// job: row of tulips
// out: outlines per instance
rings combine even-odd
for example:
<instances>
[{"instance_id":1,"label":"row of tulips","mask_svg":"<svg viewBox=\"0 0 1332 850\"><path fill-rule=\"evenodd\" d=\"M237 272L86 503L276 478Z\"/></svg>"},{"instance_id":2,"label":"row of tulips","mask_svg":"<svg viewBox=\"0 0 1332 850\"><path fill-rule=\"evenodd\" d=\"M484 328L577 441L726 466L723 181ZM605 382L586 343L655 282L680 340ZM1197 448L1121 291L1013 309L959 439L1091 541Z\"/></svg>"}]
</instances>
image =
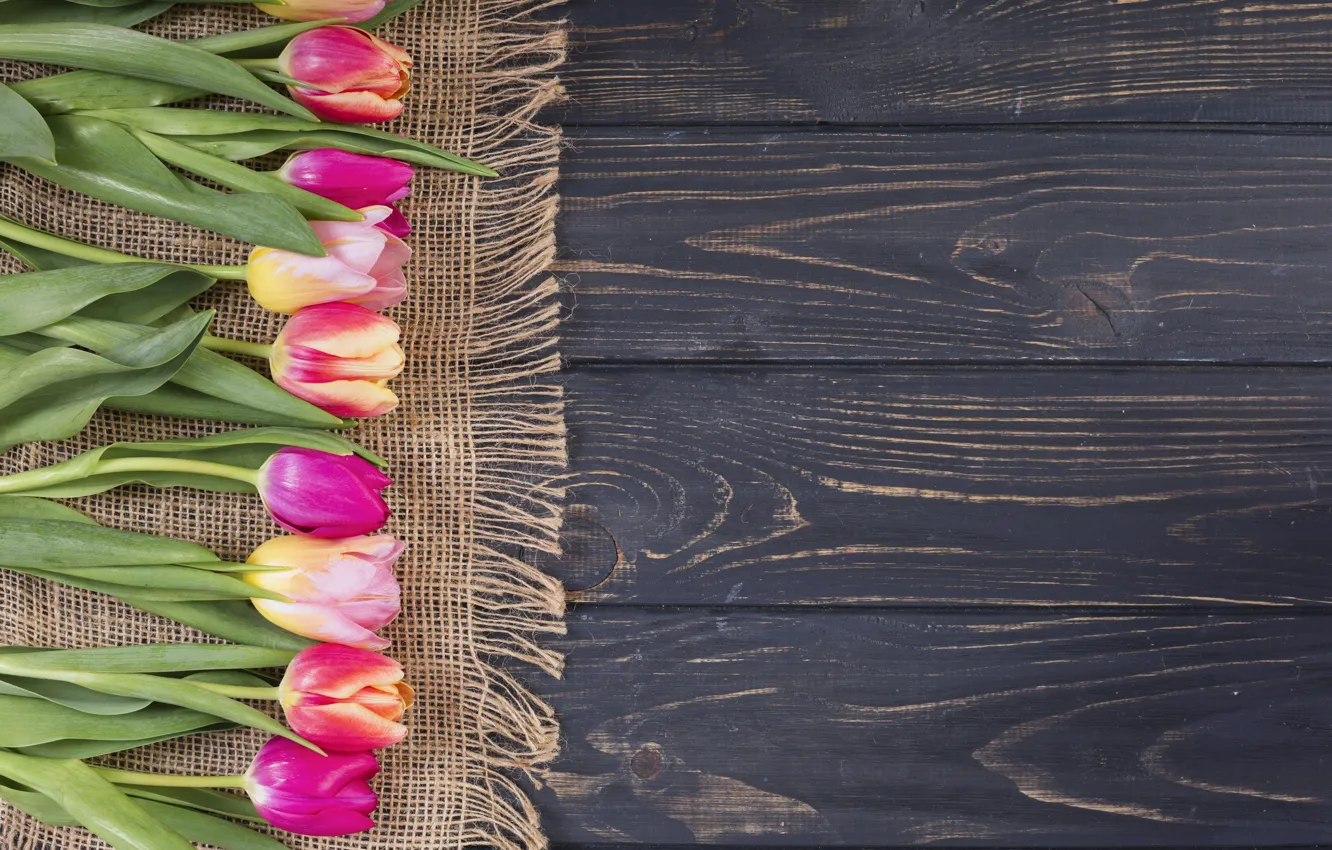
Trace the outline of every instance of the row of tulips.
<instances>
[{"instance_id":1,"label":"row of tulips","mask_svg":"<svg viewBox=\"0 0 1332 850\"><path fill-rule=\"evenodd\" d=\"M33 23L0 10L0 58L46 62L82 69L0 88L0 115L14 130L0 141L0 160L105 201L215 230L254 244L245 266L170 264L94 247L0 217L0 244L35 270L0 278L0 444L72 436L100 407L262 425L195 439L113 443L52 465L0 477L0 568L103 594L234 643L171 644L79 650L8 646L0 660L0 798L48 824L82 824L121 850L185 850L195 841L231 850L274 850L283 846L245 825L260 822L305 835L338 836L371 829L379 751L405 739L404 715L416 696L380 631L400 614L402 593L393 568L405 544L382 531L391 513L381 493L391 484L382 459L329 430L392 411L399 401L387 384L405 368L400 326L379 312L404 300L410 223L395 205L409 194L415 163L486 177L495 172L402 136L362 126L397 118L410 88L411 56L354 24L376 24L421 0L289 0L259 7L293 23L175 43L127 30L144 4L60 4ZM285 535L273 537L236 564L192 542L106 527L57 501L100 493L128 484L255 494ZM218 733L244 725L272 735L240 776L140 773L97 766L98 757L187 735ZM224 280L244 280L258 305L290 318L270 342L233 339L209 333L213 313L192 311L188 300ZM286 116L170 106L209 93L227 94L285 112ZM239 163L276 150L294 151L280 169L264 173ZM166 166L204 178L230 193L187 181ZM280 706L286 725L251 704ZM271 380L245 364L265 361Z\"/></svg>"}]
</instances>

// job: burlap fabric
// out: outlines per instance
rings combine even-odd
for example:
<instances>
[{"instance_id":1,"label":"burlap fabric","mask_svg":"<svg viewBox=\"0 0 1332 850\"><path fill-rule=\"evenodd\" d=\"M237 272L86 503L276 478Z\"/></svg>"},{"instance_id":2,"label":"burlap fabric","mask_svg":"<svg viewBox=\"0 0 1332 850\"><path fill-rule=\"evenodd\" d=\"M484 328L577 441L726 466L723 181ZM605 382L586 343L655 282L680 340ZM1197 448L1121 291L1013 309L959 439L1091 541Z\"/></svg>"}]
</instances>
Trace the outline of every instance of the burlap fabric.
<instances>
[{"instance_id":1,"label":"burlap fabric","mask_svg":"<svg viewBox=\"0 0 1332 850\"><path fill-rule=\"evenodd\" d=\"M565 459L558 389L547 383L556 369L554 284L543 273L553 253L557 132L533 122L538 109L559 92L554 70L563 57L563 29L533 0L428 0L378 32L414 55L417 70L407 112L394 128L500 169L502 179L483 180L419 168L413 194L402 206L413 224L410 298L389 312L403 327L409 366L394 385L404 403L393 414L359 425L349 435L389 459L395 484L386 493L395 513L387 529L409 543L399 571L405 594L404 614L385 632L421 698L408 717L413 731L405 743L383 753L377 830L343 839L307 839L274 833L292 848L365 848L369 850L435 850L467 846L544 847L535 812L515 781L515 774L553 756L557 731L550 709L519 683L532 666L556 674L560 658L540 643L541 636L562 630L562 593L558 584L513 557L521 546L553 551L559 520L556 480ZM246 247L221 237L92 202L5 167L0 174L0 208L4 214L87 242L163 259L207 263L244 262ZM77 647L204 638L103 597L8 573L0 575L0 639L7 643ZM255 497L127 488L74 503L107 524L195 540L234 560L277 531ZM130 768L211 774L243 772L263 736L237 731L182 739L111 760ZM233 426L102 413L82 435L68 442L18 447L2 459L5 472L46 464L107 441L207 434ZM143 28L182 39L273 22L248 6L183 5ZM241 284L221 284L201 302L220 310L215 333L257 341L270 341L282 322L253 305ZM0 847L11 850L104 848L82 829L47 828L6 807L0 809ZM11 79L41 70L11 66L4 69Z\"/></svg>"}]
</instances>

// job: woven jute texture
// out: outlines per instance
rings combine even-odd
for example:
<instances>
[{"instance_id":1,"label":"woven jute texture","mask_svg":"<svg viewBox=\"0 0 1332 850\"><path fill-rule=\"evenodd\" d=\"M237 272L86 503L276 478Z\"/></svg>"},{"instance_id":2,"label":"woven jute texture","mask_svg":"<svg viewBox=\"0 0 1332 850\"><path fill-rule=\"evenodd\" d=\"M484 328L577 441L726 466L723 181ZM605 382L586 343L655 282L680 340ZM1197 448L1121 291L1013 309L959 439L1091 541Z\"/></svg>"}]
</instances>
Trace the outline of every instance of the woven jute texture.
<instances>
[{"instance_id":1,"label":"woven jute texture","mask_svg":"<svg viewBox=\"0 0 1332 850\"><path fill-rule=\"evenodd\" d=\"M410 297L388 313L402 325L408 367L393 384L403 403L391 415L359 424L348 435L388 459L395 484L385 493L394 512L387 530L408 542L398 570L404 591L404 613L385 633L419 695L406 742L383 753L376 830L344 839L309 839L273 833L291 847L420 850L485 846L526 850L546 846L535 812L517 783L517 775L553 757L558 733L551 710L520 682L536 669L557 675L561 661L541 640L562 630L563 594L558 584L518 559L521 548L555 551L564 442L559 390L550 383L556 368L554 283L544 271L552 257L558 141L556 130L536 124L536 112L560 92L555 72L564 55L564 32L544 3L531 0L427 0L377 32L412 53L417 65L407 113L390 128L488 164L504 175L488 181L421 167L403 208L413 224ZM0 212L87 242L160 259L201 263L243 263L247 247L212 234L99 204L6 167L0 174ZM7 644L79 647L210 639L107 598L8 573L0 575L0 638ZM126 488L72 503L106 524L197 541L234 560L279 531L253 496ZM107 760L132 769L203 774L242 773L264 737L240 730L181 739ZM46 464L109 441L200 435L238 427L104 412L75 440L18 447L2 458L5 473ZM250 6L182 5L142 28L174 39L272 23ZM219 310L214 333L256 341L271 341L282 321L251 303L242 284L221 283L199 303ZM7 807L0 809L0 847L9 850L80 850L106 846L79 828L47 828ZM11 65L2 70L11 79L44 71Z\"/></svg>"}]
</instances>

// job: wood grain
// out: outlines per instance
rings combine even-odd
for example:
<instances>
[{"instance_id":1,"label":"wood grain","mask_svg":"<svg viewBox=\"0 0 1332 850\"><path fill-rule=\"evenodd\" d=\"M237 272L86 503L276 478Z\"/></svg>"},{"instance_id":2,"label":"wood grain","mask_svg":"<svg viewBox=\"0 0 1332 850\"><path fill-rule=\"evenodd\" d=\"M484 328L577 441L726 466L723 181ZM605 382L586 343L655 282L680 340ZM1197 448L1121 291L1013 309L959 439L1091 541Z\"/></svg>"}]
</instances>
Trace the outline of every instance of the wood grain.
<instances>
[{"instance_id":1,"label":"wood grain","mask_svg":"<svg viewBox=\"0 0 1332 850\"><path fill-rule=\"evenodd\" d=\"M1332 374L1322 369L1224 367L1205 369L950 369L610 368L581 370L567 377L571 464L571 564L532 558L568 581L578 600L637 604L1040 605L1075 606L1325 606L1332 601L1332 564L1327 481L1332 462Z\"/></svg>"},{"instance_id":2,"label":"wood grain","mask_svg":"<svg viewBox=\"0 0 1332 850\"><path fill-rule=\"evenodd\" d=\"M562 712L565 749L537 795L547 829L556 842L681 844L1034 846L1265 845L1325 843L1332 828L1332 730L1326 707L1332 696L1332 637L1326 617L1025 617L1014 615L824 611L789 613L728 609L651 610L594 608L571 616L567 678L544 688Z\"/></svg>"},{"instance_id":3,"label":"wood grain","mask_svg":"<svg viewBox=\"0 0 1332 850\"><path fill-rule=\"evenodd\" d=\"M589 124L772 123L892 124L1123 121L1327 122L1332 117L1332 7L1327 2L1255 2L1248 0L892 0L574 0L570 4L572 62L563 73L572 97L565 122Z\"/></svg>"},{"instance_id":4,"label":"wood grain","mask_svg":"<svg viewBox=\"0 0 1332 850\"><path fill-rule=\"evenodd\" d=\"M563 216L559 234L570 312L561 349L573 361L926 360L931 361L1332 362L1332 137L1318 132L1274 135L1227 132L1054 132L1026 130L980 132L840 133L766 133L743 131L588 131L576 136L562 170Z\"/></svg>"}]
</instances>

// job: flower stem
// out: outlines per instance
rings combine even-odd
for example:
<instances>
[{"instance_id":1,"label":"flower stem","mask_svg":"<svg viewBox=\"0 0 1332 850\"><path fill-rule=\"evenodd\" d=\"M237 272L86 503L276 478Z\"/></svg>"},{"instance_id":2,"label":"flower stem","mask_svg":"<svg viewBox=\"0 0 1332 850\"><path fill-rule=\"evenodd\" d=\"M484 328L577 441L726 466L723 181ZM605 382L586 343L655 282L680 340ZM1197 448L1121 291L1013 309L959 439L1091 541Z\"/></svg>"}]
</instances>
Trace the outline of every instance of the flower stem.
<instances>
[{"instance_id":1,"label":"flower stem","mask_svg":"<svg viewBox=\"0 0 1332 850\"><path fill-rule=\"evenodd\" d=\"M0 238L8 238L22 244L96 264L155 263L166 265L178 265L220 280L245 280L247 267L241 266L179 264L133 256L112 250L88 245L20 224L0 216Z\"/></svg>"},{"instance_id":2,"label":"flower stem","mask_svg":"<svg viewBox=\"0 0 1332 850\"><path fill-rule=\"evenodd\" d=\"M270 700L277 700L281 697L278 687L229 685L205 682L194 682L198 687L221 695L237 699Z\"/></svg>"},{"instance_id":3,"label":"flower stem","mask_svg":"<svg viewBox=\"0 0 1332 850\"><path fill-rule=\"evenodd\" d=\"M162 774L153 774L111 769L93 766L102 778L116 784L144 786L197 788L244 788L244 775L218 776L185 776Z\"/></svg>"},{"instance_id":4,"label":"flower stem","mask_svg":"<svg viewBox=\"0 0 1332 850\"><path fill-rule=\"evenodd\" d=\"M258 470L212 462L166 457L132 457L109 460L98 463L90 474L100 474L124 472L184 472L230 479L256 485L258 480Z\"/></svg>"},{"instance_id":5,"label":"flower stem","mask_svg":"<svg viewBox=\"0 0 1332 850\"><path fill-rule=\"evenodd\" d=\"M273 352L272 345L255 343L209 335L205 335L200 343L203 348L218 352L229 353L263 359L270 359Z\"/></svg>"}]
</instances>

